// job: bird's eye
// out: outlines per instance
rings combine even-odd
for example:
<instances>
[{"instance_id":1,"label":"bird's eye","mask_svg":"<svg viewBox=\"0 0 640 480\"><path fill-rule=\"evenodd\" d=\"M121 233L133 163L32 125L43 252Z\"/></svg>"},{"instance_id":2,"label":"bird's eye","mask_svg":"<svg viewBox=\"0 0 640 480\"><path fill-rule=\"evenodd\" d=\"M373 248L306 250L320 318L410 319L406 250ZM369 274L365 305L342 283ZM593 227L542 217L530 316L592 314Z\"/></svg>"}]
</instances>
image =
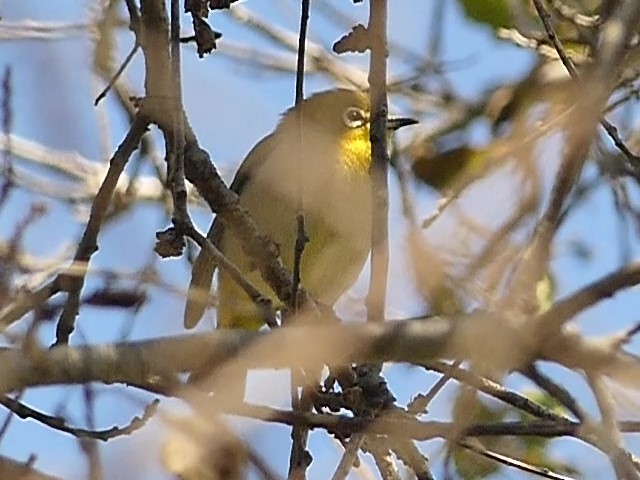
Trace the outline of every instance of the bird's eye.
<instances>
[{"instance_id":1,"label":"bird's eye","mask_svg":"<svg viewBox=\"0 0 640 480\"><path fill-rule=\"evenodd\" d=\"M348 107L343 113L343 121L346 126L350 128L355 128L360 127L366 123L367 118L365 112L361 109L357 107Z\"/></svg>"}]
</instances>

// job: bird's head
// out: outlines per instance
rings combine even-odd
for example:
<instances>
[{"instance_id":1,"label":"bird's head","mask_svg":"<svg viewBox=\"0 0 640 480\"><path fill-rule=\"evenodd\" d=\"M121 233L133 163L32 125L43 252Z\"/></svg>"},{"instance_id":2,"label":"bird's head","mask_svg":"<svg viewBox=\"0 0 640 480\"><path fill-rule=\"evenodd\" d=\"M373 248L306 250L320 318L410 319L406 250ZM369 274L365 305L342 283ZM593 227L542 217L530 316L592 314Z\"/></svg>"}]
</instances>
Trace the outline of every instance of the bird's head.
<instances>
[{"instance_id":1,"label":"bird's head","mask_svg":"<svg viewBox=\"0 0 640 480\"><path fill-rule=\"evenodd\" d=\"M335 137L340 153L341 164L349 173L362 174L368 174L371 163L370 124L370 107L368 95L364 92L341 88L316 93L303 101L302 108L305 125L311 125L312 129L320 132L329 137ZM390 133L404 126L416 124L418 121L408 118L388 118L388 129ZM295 110L293 107L284 114L283 123L295 120Z\"/></svg>"}]
</instances>

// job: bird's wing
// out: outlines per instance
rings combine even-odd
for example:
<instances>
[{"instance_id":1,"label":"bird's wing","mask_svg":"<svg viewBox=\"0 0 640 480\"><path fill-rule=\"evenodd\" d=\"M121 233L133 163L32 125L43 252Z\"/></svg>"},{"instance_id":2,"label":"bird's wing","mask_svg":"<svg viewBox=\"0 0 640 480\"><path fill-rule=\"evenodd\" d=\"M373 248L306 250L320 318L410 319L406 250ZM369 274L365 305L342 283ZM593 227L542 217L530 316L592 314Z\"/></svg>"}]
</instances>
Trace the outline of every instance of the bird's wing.
<instances>
[{"instance_id":1,"label":"bird's wing","mask_svg":"<svg viewBox=\"0 0 640 480\"><path fill-rule=\"evenodd\" d=\"M230 186L231 190L240 195L253 174L259 170L270 157L276 146L275 136L273 133L266 136L255 145L247 155L237 171Z\"/></svg>"},{"instance_id":2,"label":"bird's wing","mask_svg":"<svg viewBox=\"0 0 640 480\"><path fill-rule=\"evenodd\" d=\"M209 296L214 272L217 267L215 260L205 251L201 249L193 264L192 273L184 315L184 327L190 329L196 326L202 317L209 303ZM245 158L237 172L229 188L241 197L242 191L249 181L251 177L271 155L275 147L274 134L270 134L257 143ZM216 216L209 230L207 237L215 246L220 247L224 233L224 225Z\"/></svg>"}]
</instances>

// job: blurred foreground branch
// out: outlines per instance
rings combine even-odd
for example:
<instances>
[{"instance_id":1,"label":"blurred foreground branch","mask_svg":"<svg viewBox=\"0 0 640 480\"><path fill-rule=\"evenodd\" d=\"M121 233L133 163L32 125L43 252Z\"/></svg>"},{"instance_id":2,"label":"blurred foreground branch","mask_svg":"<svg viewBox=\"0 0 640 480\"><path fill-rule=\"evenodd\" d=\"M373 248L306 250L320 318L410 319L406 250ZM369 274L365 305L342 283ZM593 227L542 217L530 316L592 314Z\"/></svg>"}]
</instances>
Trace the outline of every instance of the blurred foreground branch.
<instances>
[{"instance_id":1,"label":"blurred foreground branch","mask_svg":"<svg viewBox=\"0 0 640 480\"><path fill-rule=\"evenodd\" d=\"M419 365L436 358L453 358L469 360L498 372L507 373L539 359L550 360L569 368L587 369L631 387L640 388L640 361L620 350L619 344L586 339L570 329L564 329L553 339L538 346L532 334L499 314L475 313L470 315L368 324L298 326L271 332L228 331L224 330L205 335L181 336L127 343L77 347L60 347L51 350L29 351L6 348L0 351L0 361L5 366L0 373L0 392L5 393L32 386L93 382L124 383L150 389L163 379L171 379L176 373L209 367L213 370L234 358L235 368L287 368L297 365L306 368L341 363L403 362Z\"/></svg>"}]
</instances>

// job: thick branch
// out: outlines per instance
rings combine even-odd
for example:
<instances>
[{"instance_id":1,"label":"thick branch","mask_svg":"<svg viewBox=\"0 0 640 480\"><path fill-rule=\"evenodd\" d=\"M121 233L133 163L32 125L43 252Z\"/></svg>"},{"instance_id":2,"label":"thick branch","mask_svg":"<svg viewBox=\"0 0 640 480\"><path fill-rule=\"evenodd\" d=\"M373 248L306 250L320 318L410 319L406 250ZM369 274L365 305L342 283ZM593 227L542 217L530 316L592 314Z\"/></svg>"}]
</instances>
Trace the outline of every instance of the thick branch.
<instances>
[{"instance_id":1,"label":"thick branch","mask_svg":"<svg viewBox=\"0 0 640 480\"><path fill-rule=\"evenodd\" d=\"M150 389L164 379L173 378L175 373L210 368L214 370L232 358L236 368L288 368L292 366L311 368L327 364L405 362L420 365L437 358L456 358L469 360L506 373L532 361L526 353L528 333L509 328L504 318L476 312L467 316L377 323L339 325L295 326L271 332L250 332L239 330L220 330L210 335L169 337L156 340L96 346L66 347L28 353L19 349L0 349L0 393L6 393L26 387L59 384L76 384L97 381L105 383L125 383ZM545 346L539 356L569 368L586 369L612 378L634 388L640 387L640 364L637 359L595 341L584 339L574 332L562 332ZM225 382L224 375L217 375L220 381Z\"/></svg>"}]
</instances>

